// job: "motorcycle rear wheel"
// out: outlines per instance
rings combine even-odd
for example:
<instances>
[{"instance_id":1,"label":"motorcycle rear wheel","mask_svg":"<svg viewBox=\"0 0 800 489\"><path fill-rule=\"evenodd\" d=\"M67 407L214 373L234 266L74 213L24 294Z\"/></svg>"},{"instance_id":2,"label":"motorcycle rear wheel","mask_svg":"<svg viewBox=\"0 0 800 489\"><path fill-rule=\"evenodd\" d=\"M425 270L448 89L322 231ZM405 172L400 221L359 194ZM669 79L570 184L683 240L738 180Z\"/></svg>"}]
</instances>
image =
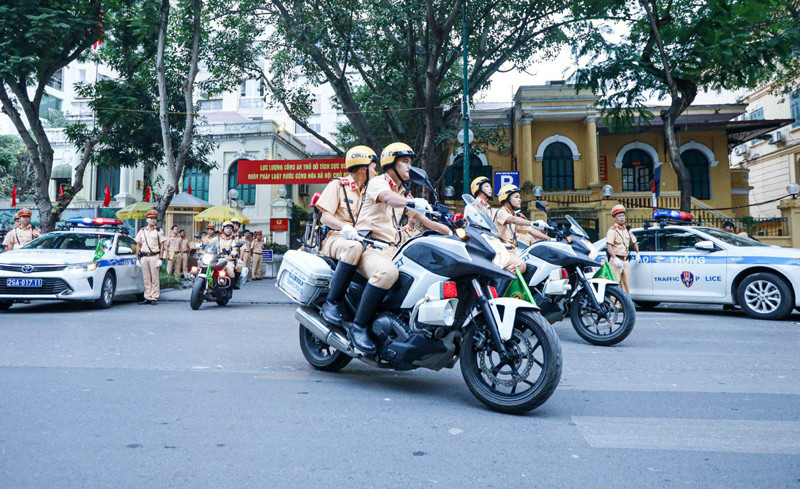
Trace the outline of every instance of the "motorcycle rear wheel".
<instances>
[{"instance_id":1,"label":"motorcycle rear wheel","mask_svg":"<svg viewBox=\"0 0 800 489\"><path fill-rule=\"evenodd\" d=\"M340 370L349 364L353 358L345 354L328 345L318 338L310 331L301 324L299 327L299 339L301 350L308 363L312 365L315 369L331 372Z\"/></svg>"},{"instance_id":2,"label":"motorcycle rear wheel","mask_svg":"<svg viewBox=\"0 0 800 489\"><path fill-rule=\"evenodd\" d=\"M506 342L507 351L517 353L517 358L509 364L499 359L498 353L494 351L488 334L483 333L479 323L472 326L467 332L461 346L460 364L462 375L469 389L476 398L493 410L510 414L523 414L538 407L548 400L555 390L560 380L562 365L562 356L560 342L553 328L540 314L530 311L522 311L517 315L512 338ZM525 390L518 391L520 385L528 386ZM484 321L480 316L476 321Z\"/></svg>"},{"instance_id":3,"label":"motorcycle rear wheel","mask_svg":"<svg viewBox=\"0 0 800 489\"><path fill-rule=\"evenodd\" d=\"M206 277L198 276L193 283L190 301L190 305L193 310L198 310L201 306L204 300L204 295L206 283Z\"/></svg>"},{"instance_id":4,"label":"motorcycle rear wheel","mask_svg":"<svg viewBox=\"0 0 800 489\"><path fill-rule=\"evenodd\" d=\"M600 305L609 312L606 318L600 318L592 310L586 288L579 293L570 306L570 317L573 327L578 335L589 343L600 346L610 346L620 343L632 332L636 316L634 304L629 295L624 292L618 285L610 285L605 288L604 300ZM600 326L604 323L608 325L606 334L606 326ZM619 315L623 315L620 321Z\"/></svg>"}]
</instances>

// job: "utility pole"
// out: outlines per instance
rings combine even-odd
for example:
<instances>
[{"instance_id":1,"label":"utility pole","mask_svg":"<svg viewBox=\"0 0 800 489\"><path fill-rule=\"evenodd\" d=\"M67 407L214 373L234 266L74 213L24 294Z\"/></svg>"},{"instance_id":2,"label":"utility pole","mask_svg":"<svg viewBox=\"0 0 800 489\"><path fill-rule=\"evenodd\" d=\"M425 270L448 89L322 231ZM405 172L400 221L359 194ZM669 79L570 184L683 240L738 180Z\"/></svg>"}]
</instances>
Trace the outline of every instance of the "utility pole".
<instances>
[{"instance_id":1,"label":"utility pole","mask_svg":"<svg viewBox=\"0 0 800 489\"><path fill-rule=\"evenodd\" d=\"M469 138L469 93L468 70L468 59L467 42L468 38L467 19L467 0L462 0L462 44L463 86L462 115L463 121L463 156L462 160L463 168L463 193L469 194L469 188L470 184L469 179L469 158L470 154L469 147L470 143Z\"/></svg>"}]
</instances>

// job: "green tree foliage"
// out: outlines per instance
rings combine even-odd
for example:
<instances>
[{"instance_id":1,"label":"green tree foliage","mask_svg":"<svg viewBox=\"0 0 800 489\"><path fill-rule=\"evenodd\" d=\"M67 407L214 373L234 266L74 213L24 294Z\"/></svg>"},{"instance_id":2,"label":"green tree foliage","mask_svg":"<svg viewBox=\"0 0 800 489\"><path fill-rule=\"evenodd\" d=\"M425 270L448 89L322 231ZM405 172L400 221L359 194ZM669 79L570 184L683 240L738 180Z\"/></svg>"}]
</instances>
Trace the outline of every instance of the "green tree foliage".
<instances>
[{"instance_id":1,"label":"green tree foliage","mask_svg":"<svg viewBox=\"0 0 800 489\"><path fill-rule=\"evenodd\" d=\"M765 0L757 2L745 0L579 0L573 6L573 16L594 19L608 14L619 20L612 24L594 20L574 24L575 55L583 64L575 76L578 88L589 88L602 96L600 103L615 128L628 127L653 117L644 104L653 95L669 99L670 105L658 114L664 123L665 146L678 176L681 193L681 209L689 212L691 205L691 178L679 154L679 146L675 131L675 121L694 101L699 89L732 89L757 86L768 81L795 61L800 26L793 0Z\"/></svg>"},{"instance_id":2,"label":"green tree foliage","mask_svg":"<svg viewBox=\"0 0 800 489\"><path fill-rule=\"evenodd\" d=\"M406 141L420 153L423 168L436 180L442 176L451 143L441 137L444 131L454 131L461 117L461 1L423 0L314 0L272 0L244 6L263 26L270 26L256 44L268 61L265 67L241 66L232 74L240 78L259 78L264 82L272 103L285 109L296 122L319 137L307 123L313 101L312 88L328 82L334 91L336 100L347 118L339 141L343 147L358 142L378 150L391 141ZM561 28L570 21L565 1L474 0L469 2L468 16L469 86L470 97L488 86L490 77L501 69L524 68L557 52L559 44L566 40ZM337 152L344 152L335 142L327 141Z\"/></svg>"},{"instance_id":3,"label":"green tree foliage","mask_svg":"<svg viewBox=\"0 0 800 489\"><path fill-rule=\"evenodd\" d=\"M17 201L27 200L33 197L33 172L27 150L21 138L11 135L0 135L0 195L10 195L15 186L17 189Z\"/></svg>"}]
</instances>

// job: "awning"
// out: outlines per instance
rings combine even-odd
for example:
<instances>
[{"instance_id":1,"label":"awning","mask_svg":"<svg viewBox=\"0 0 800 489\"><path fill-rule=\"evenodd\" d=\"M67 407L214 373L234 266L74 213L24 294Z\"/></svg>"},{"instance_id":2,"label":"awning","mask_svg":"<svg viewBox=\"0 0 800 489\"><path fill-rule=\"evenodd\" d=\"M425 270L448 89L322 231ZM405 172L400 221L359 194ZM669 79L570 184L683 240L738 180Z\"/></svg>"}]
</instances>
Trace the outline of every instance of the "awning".
<instances>
[{"instance_id":1,"label":"awning","mask_svg":"<svg viewBox=\"0 0 800 489\"><path fill-rule=\"evenodd\" d=\"M51 179L67 179L72 180L72 175L73 169L70 164L59 164L53 168L51 175Z\"/></svg>"}]
</instances>

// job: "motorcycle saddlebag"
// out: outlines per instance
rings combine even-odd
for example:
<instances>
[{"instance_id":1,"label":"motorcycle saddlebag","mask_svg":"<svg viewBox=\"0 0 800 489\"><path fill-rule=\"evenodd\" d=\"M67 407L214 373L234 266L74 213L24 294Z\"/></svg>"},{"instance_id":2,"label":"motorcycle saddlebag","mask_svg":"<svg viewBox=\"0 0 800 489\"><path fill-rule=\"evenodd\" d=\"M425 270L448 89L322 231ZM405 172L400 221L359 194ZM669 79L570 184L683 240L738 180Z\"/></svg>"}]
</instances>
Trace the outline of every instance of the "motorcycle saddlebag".
<instances>
[{"instance_id":1,"label":"motorcycle saddlebag","mask_svg":"<svg viewBox=\"0 0 800 489\"><path fill-rule=\"evenodd\" d=\"M290 250L285 253L277 278L276 286L295 302L307 306L313 304L322 293L328 288L333 272L327 262L320 257L310 253L298 250Z\"/></svg>"}]
</instances>

